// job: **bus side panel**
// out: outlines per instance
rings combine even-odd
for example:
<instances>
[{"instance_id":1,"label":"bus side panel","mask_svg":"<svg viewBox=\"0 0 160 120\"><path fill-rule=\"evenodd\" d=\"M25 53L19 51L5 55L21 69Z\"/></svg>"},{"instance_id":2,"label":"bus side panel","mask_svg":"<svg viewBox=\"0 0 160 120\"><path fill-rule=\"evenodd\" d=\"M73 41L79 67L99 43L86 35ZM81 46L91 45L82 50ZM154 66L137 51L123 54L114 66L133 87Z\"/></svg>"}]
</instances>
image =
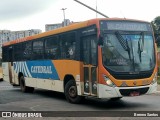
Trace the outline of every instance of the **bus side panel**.
<instances>
[{"instance_id":1,"label":"bus side panel","mask_svg":"<svg viewBox=\"0 0 160 120\"><path fill-rule=\"evenodd\" d=\"M33 78L25 77L25 82L26 86L35 87L37 87L37 78Z\"/></svg>"},{"instance_id":2,"label":"bus side panel","mask_svg":"<svg viewBox=\"0 0 160 120\"><path fill-rule=\"evenodd\" d=\"M41 79L37 79L36 82L37 80L37 88L42 88L43 89L56 91L60 92L64 92L63 85L63 81L57 80L42 79Z\"/></svg>"},{"instance_id":3,"label":"bus side panel","mask_svg":"<svg viewBox=\"0 0 160 120\"><path fill-rule=\"evenodd\" d=\"M61 92L65 91L63 89L63 81L60 81L59 77L57 73L57 71L52 61L50 60L43 61L41 60L39 61L28 61L18 62L14 62L14 71L16 78L18 78L18 74L21 73L23 74L25 78L25 82L26 86L35 87L44 89L57 91Z\"/></svg>"},{"instance_id":4,"label":"bus side panel","mask_svg":"<svg viewBox=\"0 0 160 120\"><path fill-rule=\"evenodd\" d=\"M10 82L9 77L9 67L8 62L4 62L6 63L2 63L3 76L3 80L8 81L6 82Z\"/></svg>"},{"instance_id":5,"label":"bus side panel","mask_svg":"<svg viewBox=\"0 0 160 120\"><path fill-rule=\"evenodd\" d=\"M64 80L64 79L66 75L71 75L75 78L74 79L76 82L77 87L78 95L82 95L84 91L83 90L83 81L82 83L83 79L83 75L82 73L83 69L82 65L83 66L81 62L73 60L56 60L52 61L57 71L58 75L60 79L60 80Z\"/></svg>"},{"instance_id":6,"label":"bus side panel","mask_svg":"<svg viewBox=\"0 0 160 120\"><path fill-rule=\"evenodd\" d=\"M12 67L11 62L6 62L2 63L3 77L4 80L12 84L16 84L14 75L13 66Z\"/></svg>"},{"instance_id":7,"label":"bus side panel","mask_svg":"<svg viewBox=\"0 0 160 120\"><path fill-rule=\"evenodd\" d=\"M81 89L82 83L80 82L81 78L83 78L81 67L82 66L80 62L73 60L48 60L44 61L30 61L18 62L14 62L14 71L16 76L18 77L19 72L23 73L24 77L25 77L26 85L27 86L35 87L44 89L57 91L62 92L64 92L64 81L63 81L66 75L71 75L73 76L75 81L76 81L78 93L78 95L81 95L82 93Z\"/></svg>"},{"instance_id":8,"label":"bus side panel","mask_svg":"<svg viewBox=\"0 0 160 120\"><path fill-rule=\"evenodd\" d=\"M34 87L43 89L47 90L51 90L60 92L64 92L63 85L63 81L57 80L44 79L38 78L31 78L25 77L26 86Z\"/></svg>"},{"instance_id":9,"label":"bus side panel","mask_svg":"<svg viewBox=\"0 0 160 120\"><path fill-rule=\"evenodd\" d=\"M80 62L72 60L54 60L53 63L54 64L57 71L58 75L61 81L62 80L63 80L65 76L65 75L69 74L74 76L75 79L76 77L76 75L80 75Z\"/></svg>"}]
</instances>

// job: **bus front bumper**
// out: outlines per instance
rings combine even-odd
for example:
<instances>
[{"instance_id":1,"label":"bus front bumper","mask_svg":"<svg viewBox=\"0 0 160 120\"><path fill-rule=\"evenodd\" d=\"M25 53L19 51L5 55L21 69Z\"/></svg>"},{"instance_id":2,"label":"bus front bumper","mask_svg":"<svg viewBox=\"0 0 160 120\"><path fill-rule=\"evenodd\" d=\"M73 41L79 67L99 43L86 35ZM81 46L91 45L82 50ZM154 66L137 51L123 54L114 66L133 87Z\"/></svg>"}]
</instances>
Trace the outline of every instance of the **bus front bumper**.
<instances>
[{"instance_id":1,"label":"bus front bumper","mask_svg":"<svg viewBox=\"0 0 160 120\"><path fill-rule=\"evenodd\" d=\"M157 91L157 82L153 83L155 84L152 84L145 86L128 87L111 87L106 85L100 84L98 86L99 91L98 94L98 98L114 98L118 97L131 96L137 96L145 94L149 94L154 93Z\"/></svg>"}]
</instances>

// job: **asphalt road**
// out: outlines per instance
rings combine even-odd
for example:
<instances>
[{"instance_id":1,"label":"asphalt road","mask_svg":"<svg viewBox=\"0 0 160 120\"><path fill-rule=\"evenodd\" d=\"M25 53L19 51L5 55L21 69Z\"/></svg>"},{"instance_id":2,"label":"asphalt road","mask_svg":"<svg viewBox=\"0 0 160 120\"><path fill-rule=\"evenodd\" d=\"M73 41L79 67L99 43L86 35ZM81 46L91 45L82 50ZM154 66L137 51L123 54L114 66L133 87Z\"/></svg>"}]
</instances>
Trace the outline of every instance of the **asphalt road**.
<instances>
[{"instance_id":1,"label":"asphalt road","mask_svg":"<svg viewBox=\"0 0 160 120\"><path fill-rule=\"evenodd\" d=\"M34 93L22 93L19 87L14 87L4 81L0 82L0 111L51 111L103 111L109 111L124 111L124 115L126 111L160 111L160 94L158 91L156 94L139 96L135 97L125 97L120 100L121 101L100 100L91 99L87 99L81 104L72 104L67 102L63 94L61 93L50 91L40 89L36 89ZM117 120L122 119L121 117L119 118L118 116ZM124 120L127 120L126 116Z\"/></svg>"}]
</instances>

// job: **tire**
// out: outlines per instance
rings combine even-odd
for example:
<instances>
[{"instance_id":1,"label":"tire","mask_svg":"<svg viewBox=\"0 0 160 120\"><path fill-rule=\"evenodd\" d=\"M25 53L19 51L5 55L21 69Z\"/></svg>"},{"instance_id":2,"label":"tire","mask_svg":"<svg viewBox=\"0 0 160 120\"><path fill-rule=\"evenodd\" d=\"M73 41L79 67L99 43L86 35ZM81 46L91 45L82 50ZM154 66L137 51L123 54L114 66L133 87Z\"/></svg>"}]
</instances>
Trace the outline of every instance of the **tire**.
<instances>
[{"instance_id":1,"label":"tire","mask_svg":"<svg viewBox=\"0 0 160 120\"><path fill-rule=\"evenodd\" d=\"M0 78L0 81L3 81L3 78Z\"/></svg>"},{"instance_id":2,"label":"tire","mask_svg":"<svg viewBox=\"0 0 160 120\"><path fill-rule=\"evenodd\" d=\"M35 90L33 89L35 88L26 86L24 78L24 76L21 76L20 79L20 83L21 91L26 93L27 92L31 93Z\"/></svg>"},{"instance_id":3,"label":"tire","mask_svg":"<svg viewBox=\"0 0 160 120\"><path fill-rule=\"evenodd\" d=\"M65 96L68 102L76 104L76 103L80 103L82 99L81 95L80 97L79 95L78 97L76 84L74 80L70 80L70 82L69 80L65 86L65 92L64 90Z\"/></svg>"},{"instance_id":4,"label":"tire","mask_svg":"<svg viewBox=\"0 0 160 120\"><path fill-rule=\"evenodd\" d=\"M123 97L118 97L114 98L109 99L112 101L118 101Z\"/></svg>"},{"instance_id":5,"label":"tire","mask_svg":"<svg viewBox=\"0 0 160 120\"><path fill-rule=\"evenodd\" d=\"M10 84L14 87L16 87L20 85L14 84Z\"/></svg>"}]
</instances>

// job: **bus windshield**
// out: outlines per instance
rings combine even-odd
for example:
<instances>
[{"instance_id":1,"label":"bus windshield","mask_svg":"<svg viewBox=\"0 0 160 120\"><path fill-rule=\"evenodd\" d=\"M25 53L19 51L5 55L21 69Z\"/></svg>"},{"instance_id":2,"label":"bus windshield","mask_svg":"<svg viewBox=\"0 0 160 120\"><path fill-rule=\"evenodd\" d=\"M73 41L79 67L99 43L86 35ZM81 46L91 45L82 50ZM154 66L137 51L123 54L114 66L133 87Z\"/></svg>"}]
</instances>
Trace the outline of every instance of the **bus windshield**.
<instances>
[{"instance_id":1,"label":"bus windshield","mask_svg":"<svg viewBox=\"0 0 160 120\"><path fill-rule=\"evenodd\" d=\"M154 42L152 34L150 34L139 32L140 33L134 32L124 32L123 30L123 33L116 32L104 34L104 41L103 45L102 50L103 63L105 67L113 71L118 72L134 72L147 71L153 69L155 65L154 48Z\"/></svg>"}]
</instances>

